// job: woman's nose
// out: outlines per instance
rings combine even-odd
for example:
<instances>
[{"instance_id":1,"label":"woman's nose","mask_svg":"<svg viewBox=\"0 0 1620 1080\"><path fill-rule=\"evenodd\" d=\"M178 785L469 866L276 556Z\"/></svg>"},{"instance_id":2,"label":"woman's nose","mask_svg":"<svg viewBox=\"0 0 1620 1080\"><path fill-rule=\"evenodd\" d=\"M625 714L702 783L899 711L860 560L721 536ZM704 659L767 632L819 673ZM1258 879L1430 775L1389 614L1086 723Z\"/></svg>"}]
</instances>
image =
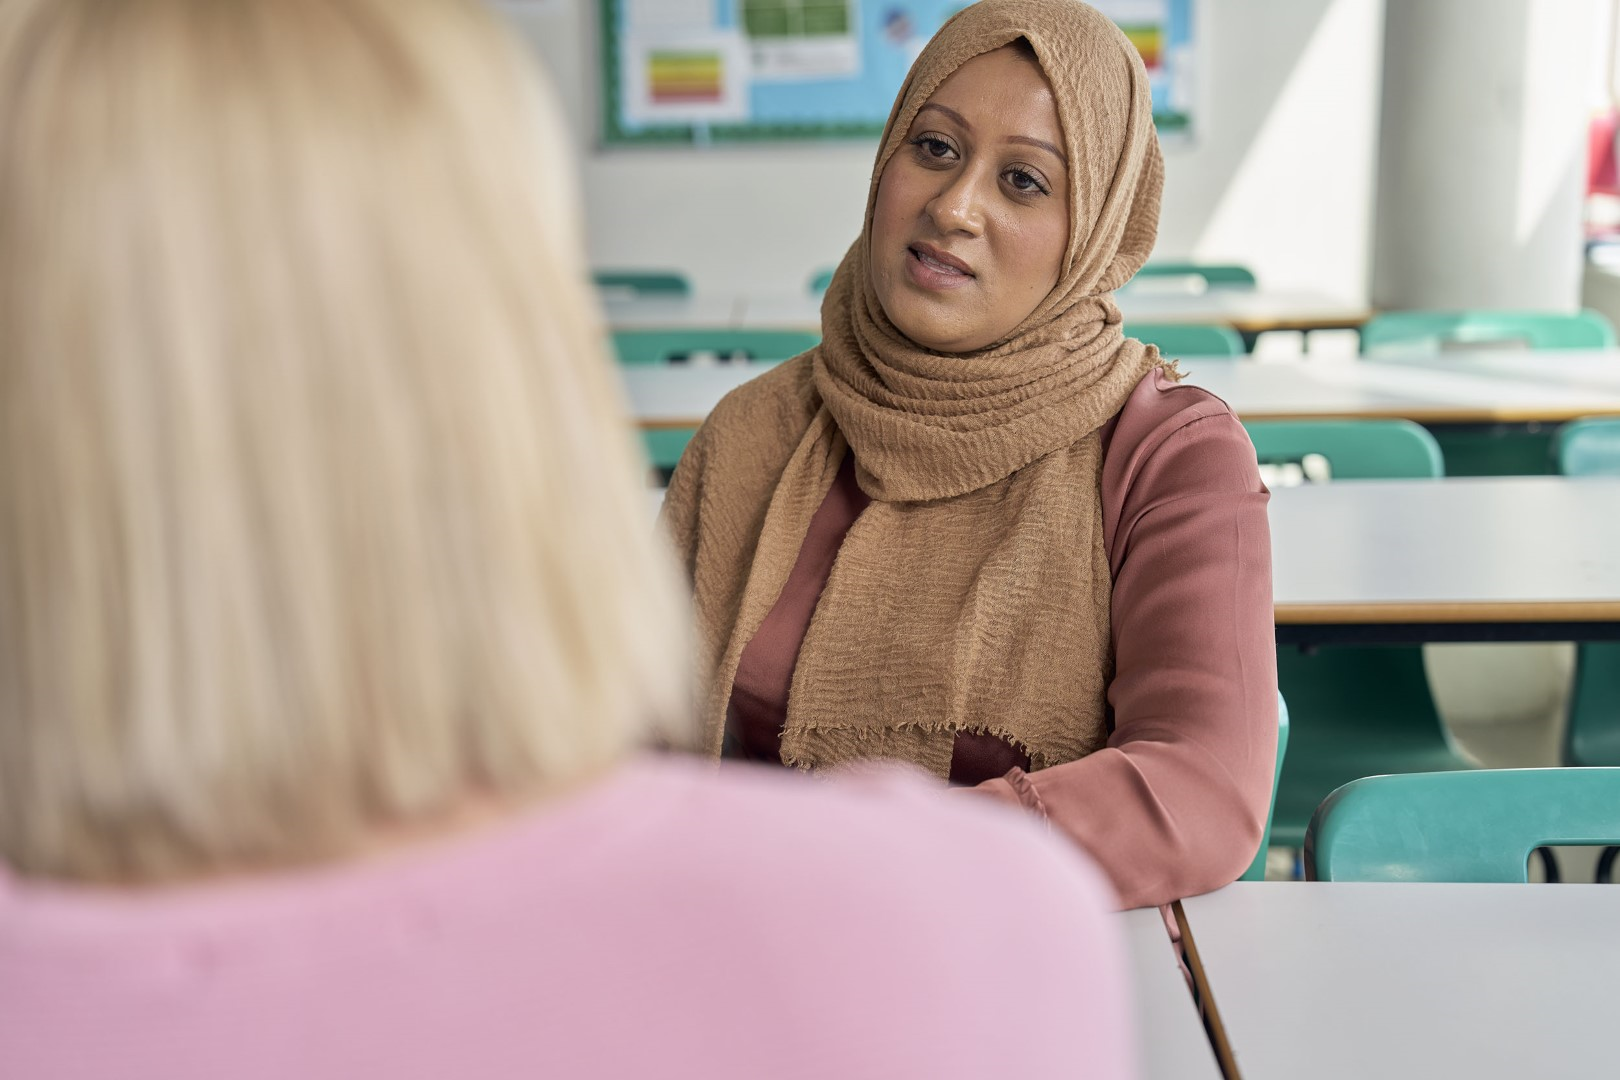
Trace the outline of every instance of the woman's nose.
<instances>
[{"instance_id":1,"label":"woman's nose","mask_svg":"<svg viewBox=\"0 0 1620 1080\"><path fill-rule=\"evenodd\" d=\"M984 227L985 178L979 175L977 169L961 169L951 179L947 186L928 203L926 210L936 227L943 233L955 232L973 236L981 235Z\"/></svg>"}]
</instances>

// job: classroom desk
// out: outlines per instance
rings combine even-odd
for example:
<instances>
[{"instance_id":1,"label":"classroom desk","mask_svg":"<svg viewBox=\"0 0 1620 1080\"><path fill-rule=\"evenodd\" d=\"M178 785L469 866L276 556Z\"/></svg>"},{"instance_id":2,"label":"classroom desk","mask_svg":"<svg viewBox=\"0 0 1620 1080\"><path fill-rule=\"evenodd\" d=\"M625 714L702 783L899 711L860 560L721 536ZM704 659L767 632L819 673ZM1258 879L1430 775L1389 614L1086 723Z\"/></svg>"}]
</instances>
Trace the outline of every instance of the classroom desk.
<instances>
[{"instance_id":1,"label":"classroom desk","mask_svg":"<svg viewBox=\"0 0 1620 1080\"><path fill-rule=\"evenodd\" d=\"M703 328L732 328L739 325L741 300L734 297L711 295L696 295L685 297L609 297L603 299L603 307L608 325L613 330L645 330Z\"/></svg>"},{"instance_id":2,"label":"classroom desk","mask_svg":"<svg viewBox=\"0 0 1620 1080\"><path fill-rule=\"evenodd\" d=\"M1374 314L1368 306L1312 291L1261 288L1253 289L1211 289L1198 295L1145 289L1130 289L1114 294L1127 326L1131 323L1189 323L1225 325L1249 337L1270 330L1349 329L1359 327Z\"/></svg>"},{"instance_id":3,"label":"classroom desk","mask_svg":"<svg viewBox=\"0 0 1620 1080\"><path fill-rule=\"evenodd\" d=\"M1461 424L1556 424L1579 416L1620 416L1620 386L1552 378L1536 382L1516 373L1515 361L1481 360L1481 367L1495 362L1504 372L1451 370L1416 360L1258 363L1250 361L1191 357L1180 361L1188 381L1222 397L1242 419L1400 418L1438 426ZM769 361L749 364L704 366L626 366L622 371L634 414L643 427L696 427L726 392L773 366ZM1600 366L1606 353L1586 357L1586 363ZM1614 350L1614 363L1620 370L1620 350Z\"/></svg>"},{"instance_id":4,"label":"classroom desk","mask_svg":"<svg viewBox=\"0 0 1620 1080\"><path fill-rule=\"evenodd\" d=\"M1560 385L1620 393L1620 348L1535 350L1491 348L1456 348L1439 352L1381 353L1369 359L1373 362L1457 373L1480 378L1508 380L1535 385Z\"/></svg>"},{"instance_id":5,"label":"classroom desk","mask_svg":"<svg viewBox=\"0 0 1620 1080\"><path fill-rule=\"evenodd\" d=\"M1221 397L1244 420L1355 418L1398 418L1428 425L1558 423L1580 416L1620 415L1620 383L1609 385L1566 379L1531 380L1497 354L1503 372L1491 372L1482 358L1477 369L1414 357L1402 357L1318 362L1292 361L1267 363L1191 358L1180 362L1190 381ZM1613 351L1614 363L1620 368L1620 350Z\"/></svg>"},{"instance_id":6,"label":"classroom desk","mask_svg":"<svg viewBox=\"0 0 1620 1080\"><path fill-rule=\"evenodd\" d=\"M1220 1071L1189 989L1177 963L1163 918L1157 909L1139 909L1121 913L1116 916L1124 925L1135 998L1139 1071L1142 1080L1220 1080Z\"/></svg>"},{"instance_id":7,"label":"classroom desk","mask_svg":"<svg viewBox=\"0 0 1620 1080\"><path fill-rule=\"evenodd\" d=\"M1220 324L1250 335L1268 330L1297 329L1355 328L1365 322L1372 312L1365 305L1346 302L1321 294L1302 291L1229 289L1195 294L1150 290L1119 292L1114 296L1126 322ZM741 325L756 327L820 328L820 299L807 296L753 296L742 300Z\"/></svg>"},{"instance_id":8,"label":"classroom desk","mask_svg":"<svg viewBox=\"0 0 1620 1080\"><path fill-rule=\"evenodd\" d=\"M1188 362L1193 378L1227 400L1247 419L1401 418L1423 423L1440 443L1448 475L1532 475L1556 472L1551 446L1558 424L1580 416L1620 416L1620 350L1550 350L1535 352L1476 349L1438 354L1392 354L1358 361L1228 365Z\"/></svg>"},{"instance_id":9,"label":"classroom desk","mask_svg":"<svg viewBox=\"0 0 1620 1080\"><path fill-rule=\"evenodd\" d=\"M1348 1080L1459 1077L1477 1080L1614 1075L1614 1023L1620 1015L1620 888L1605 885L1239 883L1180 903L1194 976L1213 1004L1216 1043L1229 1047L1241 1080Z\"/></svg>"},{"instance_id":10,"label":"classroom desk","mask_svg":"<svg viewBox=\"0 0 1620 1080\"><path fill-rule=\"evenodd\" d=\"M1536 476L1415 480L1351 480L1278 489L1270 502L1277 636L1279 644L1620 640L1620 479Z\"/></svg>"},{"instance_id":11,"label":"classroom desk","mask_svg":"<svg viewBox=\"0 0 1620 1080\"><path fill-rule=\"evenodd\" d=\"M1323 294L1298 290L1215 290L1194 294L1143 289L1116 294L1116 300L1127 322L1218 324L1251 335L1274 329L1352 328L1362 325L1372 313L1367 306L1342 300ZM698 294L684 299L611 298L604 303L609 324L613 329L718 326L782 329L820 329L821 298L807 294L749 295Z\"/></svg>"},{"instance_id":12,"label":"classroom desk","mask_svg":"<svg viewBox=\"0 0 1620 1080\"><path fill-rule=\"evenodd\" d=\"M620 365L619 372L628 397L632 414L641 428L696 428L724 395L732 389L776 366L774 361L745 363L719 363L707 365Z\"/></svg>"}]
</instances>

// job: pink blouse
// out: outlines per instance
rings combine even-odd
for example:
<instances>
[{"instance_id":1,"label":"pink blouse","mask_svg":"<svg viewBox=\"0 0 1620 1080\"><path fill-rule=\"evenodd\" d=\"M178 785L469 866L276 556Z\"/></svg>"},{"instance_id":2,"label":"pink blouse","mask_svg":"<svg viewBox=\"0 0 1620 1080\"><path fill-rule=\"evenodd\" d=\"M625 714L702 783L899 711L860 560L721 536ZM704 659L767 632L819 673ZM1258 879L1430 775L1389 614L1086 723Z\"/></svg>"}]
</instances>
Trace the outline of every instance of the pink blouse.
<instances>
[{"instance_id":1,"label":"pink blouse","mask_svg":"<svg viewBox=\"0 0 1620 1080\"><path fill-rule=\"evenodd\" d=\"M973 791L1034 810L1095 857L1110 875L1125 907L1154 906L1221 887L1243 873L1259 846L1270 796L1277 737L1276 673L1267 500L1252 446L1238 420L1218 397L1155 372L1142 381L1105 430L1101 488L1106 544L1113 576L1111 613L1115 674L1108 693L1112 732L1106 748L1078 761L1027 774L1028 760L1003 740L981 735L959 735L952 764L952 780L980 785ZM773 761L799 648L843 537L870 500L855 486L853 464L849 460L816 515L783 593L740 659L731 702L731 744L740 755Z\"/></svg>"},{"instance_id":2,"label":"pink blouse","mask_svg":"<svg viewBox=\"0 0 1620 1080\"><path fill-rule=\"evenodd\" d=\"M362 862L167 889L89 889L16 879L0 868L0 1075L19 1080L398 1080L663 1077L713 1078L1075 1077L1123 1080L1133 1075L1133 1021L1124 947L1104 879L1087 861L998 806L945 805L933 789L893 771L827 783L754 767L649 759L499 825Z\"/></svg>"}]
</instances>

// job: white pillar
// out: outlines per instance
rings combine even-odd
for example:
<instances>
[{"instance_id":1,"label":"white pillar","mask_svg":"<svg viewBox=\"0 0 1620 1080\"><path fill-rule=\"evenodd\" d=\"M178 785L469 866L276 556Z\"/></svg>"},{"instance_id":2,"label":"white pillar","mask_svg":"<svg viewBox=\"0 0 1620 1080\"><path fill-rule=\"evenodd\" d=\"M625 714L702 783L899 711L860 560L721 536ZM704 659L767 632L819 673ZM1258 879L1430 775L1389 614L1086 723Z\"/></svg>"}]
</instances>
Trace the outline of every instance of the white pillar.
<instances>
[{"instance_id":1,"label":"white pillar","mask_svg":"<svg viewBox=\"0 0 1620 1080\"><path fill-rule=\"evenodd\" d=\"M1579 303L1583 260L1581 215L1585 173L1586 133L1595 70L1605 62L1608 15L1604 0L1425 0L1391 3L1387 9L1379 173L1371 297L1381 308L1530 308L1573 310Z\"/></svg>"}]
</instances>

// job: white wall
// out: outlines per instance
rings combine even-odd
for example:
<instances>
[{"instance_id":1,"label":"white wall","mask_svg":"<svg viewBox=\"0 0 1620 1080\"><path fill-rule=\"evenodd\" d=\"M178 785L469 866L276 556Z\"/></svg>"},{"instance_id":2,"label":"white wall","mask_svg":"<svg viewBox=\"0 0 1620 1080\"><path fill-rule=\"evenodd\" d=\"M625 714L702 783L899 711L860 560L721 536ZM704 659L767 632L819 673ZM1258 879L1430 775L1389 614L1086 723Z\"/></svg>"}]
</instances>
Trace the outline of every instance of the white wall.
<instances>
[{"instance_id":1,"label":"white wall","mask_svg":"<svg viewBox=\"0 0 1620 1080\"><path fill-rule=\"evenodd\" d=\"M1367 296L1385 0L1204 0L1196 11L1201 42L1197 131L1190 143L1166 146L1167 182L1157 256L1245 262L1271 286L1322 290L1357 302ZM814 268L836 263L859 229L875 144L861 143L788 143L706 150L597 150L597 0L532 0L505 4L555 80L582 152L589 252L595 265L671 266L687 272L700 292L797 293Z\"/></svg>"},{"instance_id":2,"label":"white wall","mask_svg":"<svg viewBox=\"0 0 1620 1080\"><path fill-rule=\"evenodd\" d=\"M1579 301L1582 266L1582 229L1587 111L1606 56L1607 4L1594 0L1425 0L1420 4L1395 4L1389 12L1373 300L1383 307L1572 309Z\"/></svg>"}]
</instances>

